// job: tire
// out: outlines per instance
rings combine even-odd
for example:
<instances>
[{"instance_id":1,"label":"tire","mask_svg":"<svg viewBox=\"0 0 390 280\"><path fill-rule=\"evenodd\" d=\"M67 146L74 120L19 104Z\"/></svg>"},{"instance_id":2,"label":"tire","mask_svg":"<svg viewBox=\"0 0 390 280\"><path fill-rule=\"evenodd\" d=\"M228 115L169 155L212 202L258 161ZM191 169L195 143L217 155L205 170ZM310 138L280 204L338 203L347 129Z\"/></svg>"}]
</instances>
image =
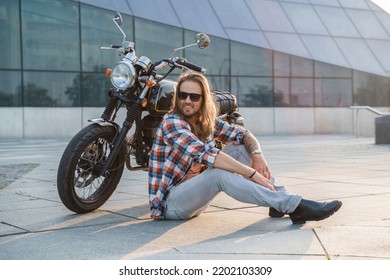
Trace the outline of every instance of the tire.
<instances>
[{"instance_id":1,"label":"tire","mask_svg":"<svg viewBox=\"0 0 390 280\"><path fill-rule=\"evenodd\" d=\"M126 155L126 148L125 143L123 143L116 158L114 159L105 176L96 176L99 172L108 156L110 151L109 145L114 138L116 131L114 127L110 126L100 126L96 124L92 124L82 129L77 135L75 135L66 148L61 159L57 175L57 187L60 198L64 205L70 210L77 213L86 213L96 210L106 202L115 190L121 178L124 167Z\"/></svg>"}]
</instances>

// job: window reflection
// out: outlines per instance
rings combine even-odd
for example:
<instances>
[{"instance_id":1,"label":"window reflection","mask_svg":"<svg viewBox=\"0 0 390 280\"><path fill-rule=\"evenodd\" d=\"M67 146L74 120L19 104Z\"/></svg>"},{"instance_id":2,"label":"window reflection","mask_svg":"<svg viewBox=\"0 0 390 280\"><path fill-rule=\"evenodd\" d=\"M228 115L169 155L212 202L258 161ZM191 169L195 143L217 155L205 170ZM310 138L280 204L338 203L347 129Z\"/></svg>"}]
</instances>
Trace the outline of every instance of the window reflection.
<instances>
[{"instance_id":1,"label":"window reflection","mask_svg":"<svg viewBox=\"0 0 390 280\"><path fill-rule=\"evenodd\" d=\"M248 78L240 76L232 77L232 91L237 97L239 106L246 107L271 107L273 103L272 77L266 78Z\"/></svg>"},{"instance_id":2,"label":"window reflection","mask_svg":"<svg viewBox=\"0 0 390 280\"><path fill-rule=\"evenodd\" d=\"M77 73L53 72L29 71L24 71L24 77L23 86L24 106L62 107L80 106L80 97L79 88L75 88L72 94L66 94L68 88L72 86L78 78Z\"/></svg>"},{"instance_id":3,"label":"window reflection","mask_svg":"<svg viewBox=\"0 0 390 280\"><path fill-rule=\"evenodd\" d=\"M315 62L315 77L342 78L352 78L352 73L351 69L340 67L333 65L325 63L319 62Z\"/></svg>"},{"instance_id":4,"label":"window reflection","mask_svg":"<svg viewBox=\"0 0 390 280\"><path fill-rule=\"evenodd\" d=\"M0 38L2 38L0 41L0 68L15 69L20 69L21 65L20 48L20 35L19 37L20 30L19 5L19 1L0 1Z\"/></svg>"},{"instance_id":5,"label":"window reflection","mask_svg":"<svg viewBox=\"0 0 390 280\"><path fill-rule=\"evenodd\" d=\"M80 70L80 53L79 30L78 26L79 22L78 6L76 2L55 0L50 1L38 0L33 0L29 1L22 1L22 9L23 61L25 69L34 70L43 70L76 71Z\"/></svg>"},{"instance_id":6,"label":"window reflection","mask_svg":"<svg viewBox=\"0 0 390 280\"><path fill-rule=\"evenodd\" d=\"M313 77L314 66L313 61L306 59L285 54L279 53L275 53L274 58L274 76L287 77L291 76L300 77Z\"/></svg>"},{"instance_id":7,"label":"window reflection","mask_svg":"<svg viewBox=\"0 0 390 280\"><path fill-rule=\"evenodd\" d=\"M231 59L232 75L253 76L272 76L272 53L271 51L256 47L239 43L233 42L231 44Z\"/></svg>"},{"instance_id":8,"label":"window reflection","mask_svg":"<svg viewBox=\"0 0 390 280\"><path fill-rule=\"evenodd\" d=\"M137 51L137 56L145 56L154 61L158 61L163 58L170 57L174 48L182 47L184 42L183 37L183 30L179 28L152 22L136 18L135 21L135 40L136 44L135 47ZM177 56L182 56L183 52L181 51L176 53Z\"/></svg>"},{"instance_id":9,"label":"window reflection","mask_svg":"<svg viewBox=\"0 0 390 280\"><path fill-rule=\"evenodd\" d=\"M277 107L312 107L314 104L313 83L313 79L287 78L275 78L274 87L274 100L275 98L274 105Z\"/></svg>"},{"instance_id":10,"label":"window reflection","mask_svg":"<svg viewBox=\"0 0 390 280\"><path fill-rule=\"evenodd\" d=\"M22 106L21 75L20 71L0 71L0 106L13 107L18 106Z\"/></svg>"},{"instance_id":11,"label":"window reflection","mask_svg":"<svg viewBox=\"0 0 390 280\"><path fill-rule=\"evenodd\" d=\"M221 76L207 75L208 79L210 82L212 89L216 90L232 92L230 93L234 94L237 98L237 92L232 91L231 88L231 82L230 76Z\"/></svg>"},{"instance_id":12,"label":"window reflection","mask_svg":"<svg viewBox=\"0 0 390 280\"><path fill-rule=\"evenodd\" d=\"M354 86L354 105L380 106L390 106L390 100L389 79L385 77L382 77L358 71L354 71L353 88Z\"/></svg>"},{"instance_id":13,"label":"window reflection","mask_svg":"<svg viewBox=\"0 0 390 280\"><path fill-rule=\"evenodd\" d=\"M348 107L352 105L352 94L351 96L352 88L352 79L337 79L325 78L323 79L315 79L315 105L319 107Z\"/></svg>"},{"instance_id":14,"label":"window reflection","mask_svg":"<svg viewBox=\"0 0 390 280\"><path fill-rule=\"evenodd\" d=\"M98 107L98 106L102 107L106 105L109 98L107 94L108 90L113 87L110 78L107 78L104 74L104 70L99 73L83 73L82 87L81 106L84 107ZM67 89L66 94L69 94L72 87ZM78 88L75 84L74 88L76 93Z\"/></svg>"}]
</instances>

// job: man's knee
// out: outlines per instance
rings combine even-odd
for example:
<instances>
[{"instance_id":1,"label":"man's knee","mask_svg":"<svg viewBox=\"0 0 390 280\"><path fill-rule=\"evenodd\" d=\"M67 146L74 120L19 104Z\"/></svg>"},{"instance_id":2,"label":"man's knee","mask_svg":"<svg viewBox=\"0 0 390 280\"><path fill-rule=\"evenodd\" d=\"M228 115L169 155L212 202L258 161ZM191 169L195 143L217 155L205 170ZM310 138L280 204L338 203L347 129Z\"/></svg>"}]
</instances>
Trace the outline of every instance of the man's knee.
<instances>
[{"instance_id":1,"label":"man's knee","mask_svg":"<svg viewBox=\"0 0 390 280\"><path fill-rule=\"evenodd\" d=\"M251 157L247 151L244 145L235 145L234 143L230 143L222 150L226 153L238 161L239 161L244 164L250 166L252 165L252 161Z\"/></svg>"}]
</instances>

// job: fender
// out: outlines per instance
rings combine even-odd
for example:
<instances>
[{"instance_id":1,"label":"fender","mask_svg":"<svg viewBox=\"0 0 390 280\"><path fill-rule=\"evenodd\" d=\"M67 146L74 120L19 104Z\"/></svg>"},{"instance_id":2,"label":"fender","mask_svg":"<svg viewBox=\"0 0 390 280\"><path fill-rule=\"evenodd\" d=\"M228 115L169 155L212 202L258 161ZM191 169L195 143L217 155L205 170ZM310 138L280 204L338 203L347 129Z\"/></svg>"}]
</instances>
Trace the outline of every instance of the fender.
<instances>
[{"instance_id":1,"label":"fender","mask_svg":"<svg viewBox=\"0 0 390 280\"><path fill-rule=\"evenodd\" d=\"M117 123L110 121L105 120L101 118L95 118L93 119L89 119L88 122L94 123L104 127L105 126L110 126L115 128L116 136L120 132L121 128ZM128 153L129 149L129 147L127 144L126 146L126 150ZM128 143L128 140L126 136L126 143Z\"/></svg>"},{"instance_id":2,"label":"fender","mask_svg":"<svg viewBox=\"0 0 390 280\"><path fill-rule=\"evenodd\" d=\"M87 121L90 122L95 123L101 126L111 126L115 128L117 134L120 130L120 126L117 123L105 120L101 118L94 118Z\"/></svg>"}]
</instances>

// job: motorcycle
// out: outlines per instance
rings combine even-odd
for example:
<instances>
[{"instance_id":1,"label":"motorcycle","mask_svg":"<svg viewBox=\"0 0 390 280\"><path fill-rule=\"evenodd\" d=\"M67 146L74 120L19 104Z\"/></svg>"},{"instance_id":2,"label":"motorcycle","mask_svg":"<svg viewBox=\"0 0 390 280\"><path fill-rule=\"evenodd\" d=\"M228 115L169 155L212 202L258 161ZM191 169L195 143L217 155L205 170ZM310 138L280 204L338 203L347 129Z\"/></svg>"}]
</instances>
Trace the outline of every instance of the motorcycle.
<instances>
[{"instance_id":1,"label":"motorcycle","mask_svg":"<svg viewBox=\"0 0 390 280\"><path fill-rule=\"evenodd\" d=\"M193 44L175 49L170 57L153 63L150 59L144 56L136 57L134 43L126 40L126 35L121 26L123 22L122 15L118 11L113 18L114 24L118 27L123 36L122 44L108 47L100 47L104 49L117 50L122 58L112 70L106 69L106 75L110 77L114 87L108 91L109 100L100 118L89 120L91 124L83 128L71 139L64 152L60 161L57 176L57 185L58 193L63 204L70 210L76 213L85 213L93 211L102 206L110 197L115 190L122 176L125 164L129 171L140 170L146 170L148 166L149 154L157 128L165 114L169 112L176 82L166 78L173 70L178 68L184 71L195 71L205 73L207 69L189 62L185 58L176 57L175 53L179 50L196 46L202 49L206 49L210 42L209 35L202 33L197 34ZM235 96L229 92L219 91L213 91L214 97L219 107L220 113L218 117L225 121L239 125L243 125L243 117L237 113L238 108ZM115 122L118 112L124 106L127 111L126 117L121 126ZM168 66L168 70L164 75L157 73ZM133 134L128 136L134 124ZM222 143L215 143L221 148Z\"/></svg>"}]
</instances>

